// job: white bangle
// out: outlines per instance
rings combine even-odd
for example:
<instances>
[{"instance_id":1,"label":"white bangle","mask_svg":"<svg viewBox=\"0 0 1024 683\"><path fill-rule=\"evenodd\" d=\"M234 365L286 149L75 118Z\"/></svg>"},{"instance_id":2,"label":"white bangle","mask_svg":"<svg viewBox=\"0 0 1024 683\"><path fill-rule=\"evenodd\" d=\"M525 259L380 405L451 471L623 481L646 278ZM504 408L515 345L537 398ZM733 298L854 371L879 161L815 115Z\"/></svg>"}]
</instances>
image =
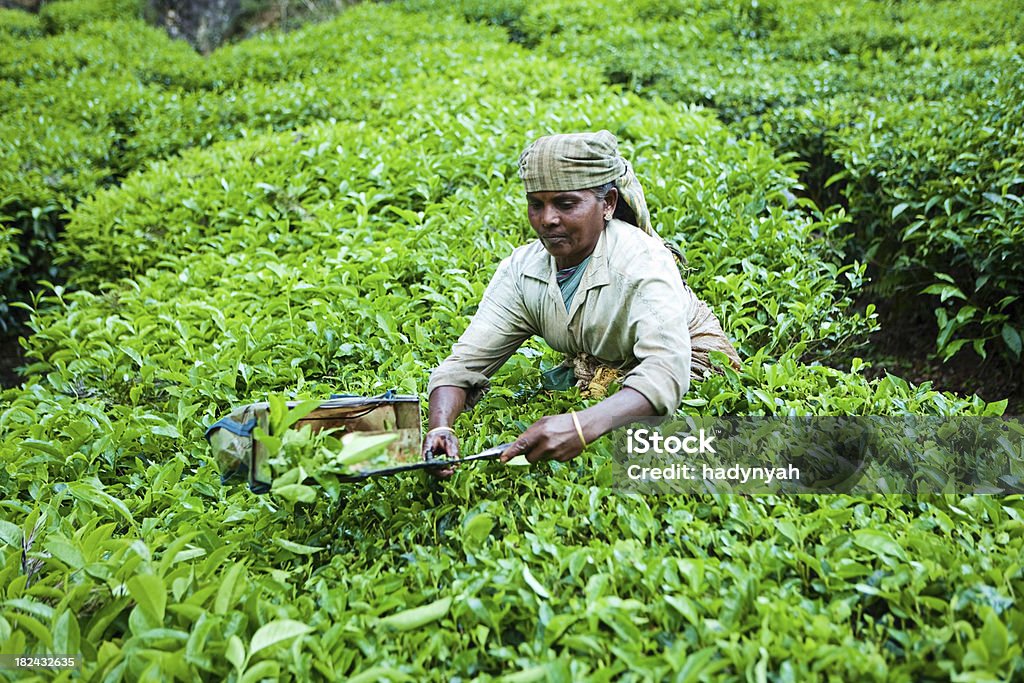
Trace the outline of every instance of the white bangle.
<instances>
[{"instance_id":1,"label":"white bangle","mask_svg":"<svg viewBox=\"0 0 1024 683\"><path fill-rule=\"evenodd\" d=\"M443 432L447 432L455 435L454 429L450 427L438 427L428 431L425 436L430 436L433 434Z\"/></svg>"}]
</instances>

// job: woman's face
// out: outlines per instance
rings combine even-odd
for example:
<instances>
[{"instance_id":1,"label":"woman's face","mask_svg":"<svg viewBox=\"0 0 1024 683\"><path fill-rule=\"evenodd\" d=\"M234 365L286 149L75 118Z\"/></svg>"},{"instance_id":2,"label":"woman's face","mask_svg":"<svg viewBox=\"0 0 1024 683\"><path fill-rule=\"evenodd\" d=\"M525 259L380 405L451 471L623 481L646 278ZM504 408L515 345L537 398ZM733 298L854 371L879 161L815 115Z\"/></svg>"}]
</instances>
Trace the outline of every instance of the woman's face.
<instances>
[{"instance_id":1,"label":"woman's face","mask_svg":"<svg viewBox=\"0 0 1024 683\"><path fill-rule=\"evenodd\" d=\"M605 226L606 216L611 218L617 199L617 192L613 188L603 200L599 200L590 190L527 193L528 216L530 223L547 251L555 258L556 264L560 269L577 265L592 253Z\"/></svg>"}]
</instances>

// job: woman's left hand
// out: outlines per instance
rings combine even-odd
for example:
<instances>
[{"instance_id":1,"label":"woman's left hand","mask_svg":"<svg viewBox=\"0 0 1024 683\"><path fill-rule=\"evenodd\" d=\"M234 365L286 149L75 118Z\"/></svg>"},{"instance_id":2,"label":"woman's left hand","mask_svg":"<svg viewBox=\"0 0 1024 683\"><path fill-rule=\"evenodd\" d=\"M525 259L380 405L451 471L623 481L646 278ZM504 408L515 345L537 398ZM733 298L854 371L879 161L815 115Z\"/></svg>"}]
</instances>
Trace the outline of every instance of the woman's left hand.
<instances>
[{"instance_id":1,"label":"woman's left hand","mask_svg":"<svg viewBox=\"0 0 1024 683\"><path fill-rule=\"evenodd\" d=\"M503 464L520 455L524 455L529 462L534 463L544 460L556 460L565 462L579 455L583 450L583 445L571 415L561 414L541 418L520 435L504 452L500 459Z\"/></svg>"}]
</instances>

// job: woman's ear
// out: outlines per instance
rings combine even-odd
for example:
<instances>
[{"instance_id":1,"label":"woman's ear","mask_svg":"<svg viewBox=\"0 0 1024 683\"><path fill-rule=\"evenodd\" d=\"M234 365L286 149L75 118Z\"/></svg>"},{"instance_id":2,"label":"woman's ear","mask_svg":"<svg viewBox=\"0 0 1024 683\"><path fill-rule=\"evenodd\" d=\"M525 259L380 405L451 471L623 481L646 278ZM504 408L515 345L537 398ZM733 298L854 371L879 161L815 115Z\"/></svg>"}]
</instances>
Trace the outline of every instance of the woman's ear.
<instances>
[{"instance_id":1,"label":"woman's ear","mask_svg":"<svg viewBox=\"0 0 1024 683\"><path fill-rule=\"evenodd\" d=\"M605 202L604 209L604 215L609 218L614 216L615 211L619 197L617 188L611 188L605 197L604 202Z\"/></svg>"}]
</instances>

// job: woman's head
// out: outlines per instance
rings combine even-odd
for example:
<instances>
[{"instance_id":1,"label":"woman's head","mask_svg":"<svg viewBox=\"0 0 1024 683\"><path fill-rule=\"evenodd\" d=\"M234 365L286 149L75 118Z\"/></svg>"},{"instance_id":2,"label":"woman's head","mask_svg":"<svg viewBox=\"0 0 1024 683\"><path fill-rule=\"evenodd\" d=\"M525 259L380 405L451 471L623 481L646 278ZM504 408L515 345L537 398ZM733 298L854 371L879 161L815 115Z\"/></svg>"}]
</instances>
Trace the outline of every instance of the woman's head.
<instances>
[{"instance_id":1,"label":"woman's head","mask_svg":"<svg viewBox=\"0 0 1024 683\"><path fill-rule=\"evenodd\" d=\"M539 193L588 191L599 200L611 197L610 207L615 217L631 223L649 233L653 232L643 191L629 164L620 154L615 136L605 129L594 133L589 132L544 136L531 143L519 157L519 173L528 196Z\"/></svg>"}]
</instances>

